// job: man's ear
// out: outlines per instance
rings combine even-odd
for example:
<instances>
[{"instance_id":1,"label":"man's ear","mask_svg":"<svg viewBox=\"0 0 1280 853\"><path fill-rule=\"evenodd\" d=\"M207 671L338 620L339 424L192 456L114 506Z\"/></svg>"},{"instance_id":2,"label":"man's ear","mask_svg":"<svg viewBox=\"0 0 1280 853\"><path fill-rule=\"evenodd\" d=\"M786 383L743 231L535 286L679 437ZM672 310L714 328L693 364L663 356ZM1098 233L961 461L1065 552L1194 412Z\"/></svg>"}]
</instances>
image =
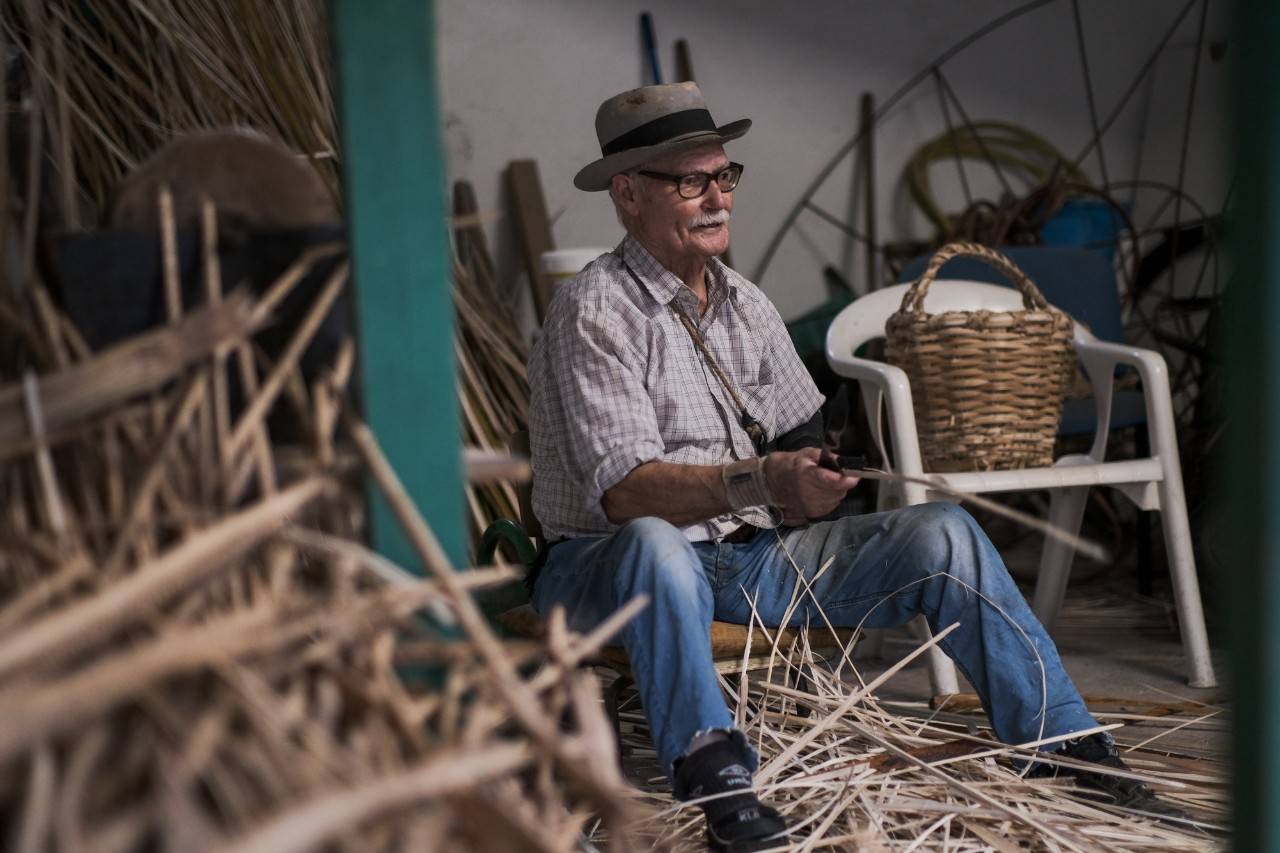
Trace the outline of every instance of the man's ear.
<instances>
[{"instance_id":1,"label":"man's ear","mask_svg":"<svg viewBox=\"0 0 1280 853\"><path fill-rule=\"evenodd\" d=\"M621 173L611 177L611 194L619 206L630 216L636 216L639 211L639 183L634 176Z\"/></svg>"}]
</instances>

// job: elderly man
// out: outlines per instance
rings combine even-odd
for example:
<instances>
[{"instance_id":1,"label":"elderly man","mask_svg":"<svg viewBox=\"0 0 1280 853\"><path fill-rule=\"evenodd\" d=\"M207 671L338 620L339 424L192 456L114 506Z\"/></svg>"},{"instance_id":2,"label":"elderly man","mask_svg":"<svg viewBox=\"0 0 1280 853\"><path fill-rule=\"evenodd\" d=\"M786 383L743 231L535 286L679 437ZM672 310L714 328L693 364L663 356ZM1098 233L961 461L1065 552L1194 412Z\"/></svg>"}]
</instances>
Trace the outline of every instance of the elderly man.
<instances>
[{"instance_id":1,"label":"elderly man","mask_svg":"<svg viewBox=\"0 0 1280 853\"><path fill-rule=\"evenodd\" d=\"M1020 744L1097 726L1060 664L1054 645L1027 606L990 541L964 510L942 503L809 524L833 511L858 479L828 468L819 449L821 396L802 366L776 310L760 290L716 258L728 249L733 197L744 167L729 160L721 145L748 132L749 119L717 127L694 83L634 89L604 101L595 120L603 157L580 170L574 182L582 191L608 191L627 235L614 251L599 257L556 295L531 359L534 509L551 545L533 587L533 605L542 614L563 605L574 628L588 630L634 596L645 594L652 603L621 632L658 754L679 799L722 795L703 803L712 848L747 851L776 843L787 831L777 812L758 802L750 779L758 761L727 709L711 659L708 629L713 618L746 624L753 608L766 625L779 625L792 598L797 566L813 586L789 620L799 626L816 618L818 603L836 626L896 627L922 612L934 629L960 624L941 644L973 684L1000 739ZM1080 774L1124 805L1162 811L1145 785L1103 774ZM1066 755L1123 768L1108 735L1067 741Z\"/></svg>"}]
</instances>

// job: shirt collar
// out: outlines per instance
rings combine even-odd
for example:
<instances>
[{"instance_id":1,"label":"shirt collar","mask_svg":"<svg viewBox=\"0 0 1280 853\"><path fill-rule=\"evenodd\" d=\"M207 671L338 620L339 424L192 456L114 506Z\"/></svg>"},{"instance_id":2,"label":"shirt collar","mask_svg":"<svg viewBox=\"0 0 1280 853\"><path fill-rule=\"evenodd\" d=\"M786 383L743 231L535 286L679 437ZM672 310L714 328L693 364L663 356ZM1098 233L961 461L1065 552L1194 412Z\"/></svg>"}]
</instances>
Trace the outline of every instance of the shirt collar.
<instances>
[{"instance_id":1,"label":"shirt collar","mask_svg":"<svg viewBox=\"0 0 1280 853\"><path fill-rule=\"evenodd\" d=\"M619 249L624 262L630 266L653 299L664 305L686 295L691 302L694 298L692 293L676 275L664 267L629 233L620 244ZM727 267L716 257L707 262L706 270L708 289L708 320L729 295L736 295L737 283Z\"/></svg>"}]
</instances>

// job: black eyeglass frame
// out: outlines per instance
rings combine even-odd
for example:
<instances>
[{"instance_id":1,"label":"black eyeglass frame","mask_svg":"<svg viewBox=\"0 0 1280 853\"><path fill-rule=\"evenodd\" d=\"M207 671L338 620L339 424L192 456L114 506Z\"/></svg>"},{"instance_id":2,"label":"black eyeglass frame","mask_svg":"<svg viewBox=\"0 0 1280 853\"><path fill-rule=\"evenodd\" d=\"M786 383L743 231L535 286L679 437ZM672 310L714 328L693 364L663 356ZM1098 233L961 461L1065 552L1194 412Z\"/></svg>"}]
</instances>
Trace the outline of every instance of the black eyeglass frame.
<instances>
[{"instance_id":1,"label":"black eyeglass frame","mask_svg":"<svg viewBox=\"0 0 1280 853\"><path fill-rule=\"evenodd\" d=\"M739 183L745 168L742 164L731 161L726 167L714 173L700 172L692 172L678 175L647 170L636 170L638 174L648 177L670 181L676 184L677 192L684 199L694 199L703 196L708 191L711 181L715 180L721 192L726 193L732 192ZM693 195L685 195L683 188L683 183L685 179L695 177L702 178L701 188ZM727 172L732 172L736 170L736 174L728 188L722 187L719 178Z\"/></svg>"}]
</instances>

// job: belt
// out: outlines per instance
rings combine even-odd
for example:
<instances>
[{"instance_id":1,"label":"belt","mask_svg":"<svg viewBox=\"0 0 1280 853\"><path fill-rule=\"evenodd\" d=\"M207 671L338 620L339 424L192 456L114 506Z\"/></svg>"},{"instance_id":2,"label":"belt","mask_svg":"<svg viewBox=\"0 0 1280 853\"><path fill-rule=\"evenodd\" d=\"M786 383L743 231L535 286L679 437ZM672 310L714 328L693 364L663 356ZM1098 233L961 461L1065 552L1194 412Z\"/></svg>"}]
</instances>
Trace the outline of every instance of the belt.
<instances>
[{"instance_id":1,"label":"belt","mask_svg":"<svg viewBox=\"0 0 1280 853\"><path fill-rule=\"evenodd\" d=\"M731 544L742 544L751 540L760 529L754 525L749 523L744 523L739 527L724 537L722 541Z\"/></svg>"}]
</instances>

